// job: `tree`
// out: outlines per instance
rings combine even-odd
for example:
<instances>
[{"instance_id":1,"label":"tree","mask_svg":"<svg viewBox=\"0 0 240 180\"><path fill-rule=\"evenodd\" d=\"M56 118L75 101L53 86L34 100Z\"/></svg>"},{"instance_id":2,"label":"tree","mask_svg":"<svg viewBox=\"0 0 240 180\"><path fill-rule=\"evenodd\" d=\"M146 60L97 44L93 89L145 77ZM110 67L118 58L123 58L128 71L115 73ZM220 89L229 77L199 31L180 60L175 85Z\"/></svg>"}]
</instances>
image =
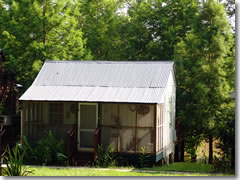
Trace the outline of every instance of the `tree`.
<instances>
[{"instance_id":1,"label":"tree","mask_svg":"<svg viewBox=\"0 0 240 180\"><path fill-rule=\"evenodd\" d=\"M82 0L80 6L81 6L80 10L83 16L79 20L80 26L81 26L85 36L87 39L87 45L91 50L94 60L107 60L115 56L114 53L116 41L118 34L116 34L117 28L116 28L118 21L118 16L117 11L121 4L121 3L116 0L95 0L97 1L89 0Z\"/></svg>"},{"instance_id":2,"label":"tree","mask_svg":"<svg viewBox=\"0 0 240 180\"><path fill-rule=\"evenodd\" d=\"M175 46L180 40L180 39L185 37L185 33L191 29L191 24L193 23L194 17L198 9L198 1L196 0L153 0L141 0L137 1L132 1L128 10L129 18L130 19L127 27L128 33L128 41L127 45L122 48L125 48L126 54L127 59L135 60L172 60Z\"/></svg>"},{"instance_id":3,"label":"tree","mask_svg":"<svg viewBox=\"0 0 240 180\"><path fill-rule=\"evenodd\" d=\"M220 3L213 0L208 0L203 2L198 16L196 16L195 22L191 32L187 33L186 38L177 44L175 54L174 53L177 75L177 94L179 105L178 110L178 114L186 127L185 132L186 134L190 134L196 129L198 134L209 141L209 162L211 164L213 151L212 142L213 138L217 136L218 131L217 126L218 121L221 121L223 111L228 105L228 93L232 90L229 85L226 72L226 62L232 58L228 58L232 41L232 35L230 25L226 17L224 8Z\"/></svg>"},{"instance_id":4,"label":"tree","mask_svg":"<svg viewBox=\"0 0 240 180\"><path fill-rule=\"evenodd\" d=\"M40 69L42 64L46 60L65 60L87 59L91 57L90 52L86 47L86 39L83 38L83 34L76 19L80 16L78 7L69 0L66 1L62 0L55 1L51 0L24 0L20 1L12 0L2 0L0 3L0 20L1 24L0 31L0 46L7 60L5 67L10 73L17 77L17 81L24 85L24 89L27 89Z\"/></svg>"}]
</instances>

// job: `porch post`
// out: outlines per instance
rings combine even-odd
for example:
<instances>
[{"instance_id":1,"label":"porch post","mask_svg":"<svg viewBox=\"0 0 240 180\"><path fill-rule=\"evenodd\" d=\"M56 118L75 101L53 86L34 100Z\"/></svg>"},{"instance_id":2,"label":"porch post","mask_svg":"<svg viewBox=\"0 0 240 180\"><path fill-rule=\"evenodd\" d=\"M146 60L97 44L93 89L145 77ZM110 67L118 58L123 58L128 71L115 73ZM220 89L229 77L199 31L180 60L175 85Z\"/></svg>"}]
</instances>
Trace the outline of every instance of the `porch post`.
<instances>
[{"instance_id":1,"label":"porch post","mask_svg":"<svg viewBox=\"0 0 240 180\"><path fill-rule=\"evenodd\" d=\"M155 104L154 109L154 139L153 143L154 141L154 146L153 153L157 153L156 145L157 143L157 137L156 139L157 135L157 104Z\"/></svg>"}]
</instances>

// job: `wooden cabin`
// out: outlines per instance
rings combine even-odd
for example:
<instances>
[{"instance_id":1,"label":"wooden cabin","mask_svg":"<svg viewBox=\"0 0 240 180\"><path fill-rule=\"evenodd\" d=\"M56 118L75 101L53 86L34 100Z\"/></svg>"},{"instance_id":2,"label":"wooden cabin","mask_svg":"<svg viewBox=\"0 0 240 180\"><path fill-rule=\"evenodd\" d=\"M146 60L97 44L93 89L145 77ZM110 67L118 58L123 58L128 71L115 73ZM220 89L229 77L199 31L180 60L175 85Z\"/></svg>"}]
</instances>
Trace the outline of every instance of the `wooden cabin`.
<instances>
[{"instance_id":1,"label":"wooden cabin","mask_svg":"<svg viewBox=\"0 0 240 180\"><path fill-rule=\"evenodd\" d=\"M145 147L147 153L153 162L157 162L163 159L168 163L171 156L174 157L174 150L176 138L175 123L175 110L176 88L174 67L174 63L170 61L113 61L46 61L40 71L38 75L33 83L20 99L23 103L22 120L22 135L26 136L30 140L35 140L40 138L47 130L51 130L55 134L57 138L64 140L66 149L65 150L70 157L77 153L94 153L94 158L96 158L97 145L101 144L105 146L112 145L117 153L130 156L128 157L139 155L142 147Z\"/></svg>"}]
</instances>

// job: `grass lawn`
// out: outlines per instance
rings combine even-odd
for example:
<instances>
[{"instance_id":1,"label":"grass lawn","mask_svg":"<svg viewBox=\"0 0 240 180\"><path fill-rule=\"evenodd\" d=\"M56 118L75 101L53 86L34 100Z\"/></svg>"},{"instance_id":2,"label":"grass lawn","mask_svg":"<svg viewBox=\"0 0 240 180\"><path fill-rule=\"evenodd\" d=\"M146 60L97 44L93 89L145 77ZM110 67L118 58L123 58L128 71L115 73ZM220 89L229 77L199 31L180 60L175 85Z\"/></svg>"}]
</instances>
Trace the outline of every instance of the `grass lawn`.
<instances>
[{"instance_id":1,"label":"grass lawn","mask_svg":"<svg viewBox=\"0 0 240 180\"><path fill-rule=\"evenodd\" d=\"M149 168L142 168L144 169L160 171L172 171L189 172L198 172L203 173L201 172L210 173L214 172L213 165L209 164L197 163L184 162L180 162L178 163L174 163L167 166L167 165L157 167Z\"/></svg>"},{"instance_id":2,"label":"grass lawn","mask_svg":"<svg viewBox=\"0 0 240 180\"><path fill-rule=\"evenodd\" d=\"M34 170L34 173L30 176L229 176L229 174L220 174L194 173L182 173L156 172L137 172L129 170L127 171L123 171L108 169L102 169L82 168L53 168L35 167L31 167L30 170Z\"/></svg>"}]
</instances>

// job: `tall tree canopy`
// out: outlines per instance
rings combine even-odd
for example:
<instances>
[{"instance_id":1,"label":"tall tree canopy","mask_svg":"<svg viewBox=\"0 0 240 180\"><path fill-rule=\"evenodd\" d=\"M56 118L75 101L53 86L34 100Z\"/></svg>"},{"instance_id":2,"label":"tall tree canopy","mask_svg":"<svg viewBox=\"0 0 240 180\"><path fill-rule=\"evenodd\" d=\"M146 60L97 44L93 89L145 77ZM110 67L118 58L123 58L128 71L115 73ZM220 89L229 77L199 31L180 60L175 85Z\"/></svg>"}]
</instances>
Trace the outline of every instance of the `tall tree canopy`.
<instances>
[{"instance_id":1,"label":"tall tree canopy","mask_svg":"<svg viewBox=\"0 0 240 180\"><path fill-rule=\"evenodd\" d=\"M116 26L118 22L118 18L117 11L120 6L120 2L119 4L117 0L81 0L80 11L82 15L81 21L79 21L85 36L87 39L87 45L91 50L94 60L105 60L110 58L114 56L113 49L115 49L114 45L116 44L116 38L118 37L117 30Z\"/></svg>"},{"instance_id":2,"label":"tall tree canopy","mask_svg":"<svg viewBox=\"0 0 240 180\"><path fill-rule=\"evenodd\" d=\"M210 147L210 152L209 157L211 161L212 138L217 136L217 128L216 124L222 120L222 116L224 109L228 107L229 92L232 90L228 82L226 64L235 60L232 58L228 58L233 39L229 22L226 17L223 5L213 0L208 0L203 3L198 15L196 17L194 25L191 32L187 33L186 38L177 44L176 50L174 56L175 56L177 80L178 114L184 123L186 134L191 145L197 146L198 141L191 139L191 135L199 138L197 139L205 138L209 139Z\"/></svg>"},{"instance_id":3,"label":"tall tree canopy","mask_svg":"<svg viewBox=\"0 0 240 180\"><path fill-rule=\"evenodd\" d=\"M128 12L129 16L129 22L127 28L128 41L124 47L126 53L125 55L126 59L135 60L171 60L173 57L174 48L176 44L180 41L180 39L185 37L185 33L190 30L193 22L193 18L197 12L198 8L198 0L154 0L156 1L148 0L131 1L130 3Z\"/></svg>"},{"instance_id":4,"label":"tall tree canopy","mask_svg":"<svg viewBox=\"0 0 240 180\"><path fill-rule=\"evenodd\" d=\"M90 58L90 53L86 47L86 41L83 37L83 34L77 20L80 15L79 12L78 7L69 0L60 0L56 1L50 0L24 0L20 1L12 0L0 0L0 46L4 53L7 60L5 64L6 68L17 77L17 80L23 84L26 89L29 86L40 69L44 60L53 60L64 59L68 60Z\"/></svg>"},{"instance_id":5,"label":"tall tree canopy","mask_svg":"<svg viewBox=\"0 0 240 180\"><path fill-rule=\"evenodd\" d=\"M235 42L233 38L235 31L230 29L230 24L226 17L235 15L234 0L150 0L20 0L0 0L0 47L4 52L6 59L5 68L15 76L20 83L24 85L24 89L28 88L41 68L42 63L46 60L78 60L82 59L105 60L174 60L176 65L177 85L177 115L185 128L186 149L194 156L197 148L202 139L207 139L211 142L213 137L219 137L227 146L230 135L234 134L233 127L229 120L234 122L233 115L234 103L228 99L229 92L234 90ZM223 128L228 128L229 132L226 136L219 133ZM226 7L222 6L225 1Z\"/></svg>"}]
</instances>

